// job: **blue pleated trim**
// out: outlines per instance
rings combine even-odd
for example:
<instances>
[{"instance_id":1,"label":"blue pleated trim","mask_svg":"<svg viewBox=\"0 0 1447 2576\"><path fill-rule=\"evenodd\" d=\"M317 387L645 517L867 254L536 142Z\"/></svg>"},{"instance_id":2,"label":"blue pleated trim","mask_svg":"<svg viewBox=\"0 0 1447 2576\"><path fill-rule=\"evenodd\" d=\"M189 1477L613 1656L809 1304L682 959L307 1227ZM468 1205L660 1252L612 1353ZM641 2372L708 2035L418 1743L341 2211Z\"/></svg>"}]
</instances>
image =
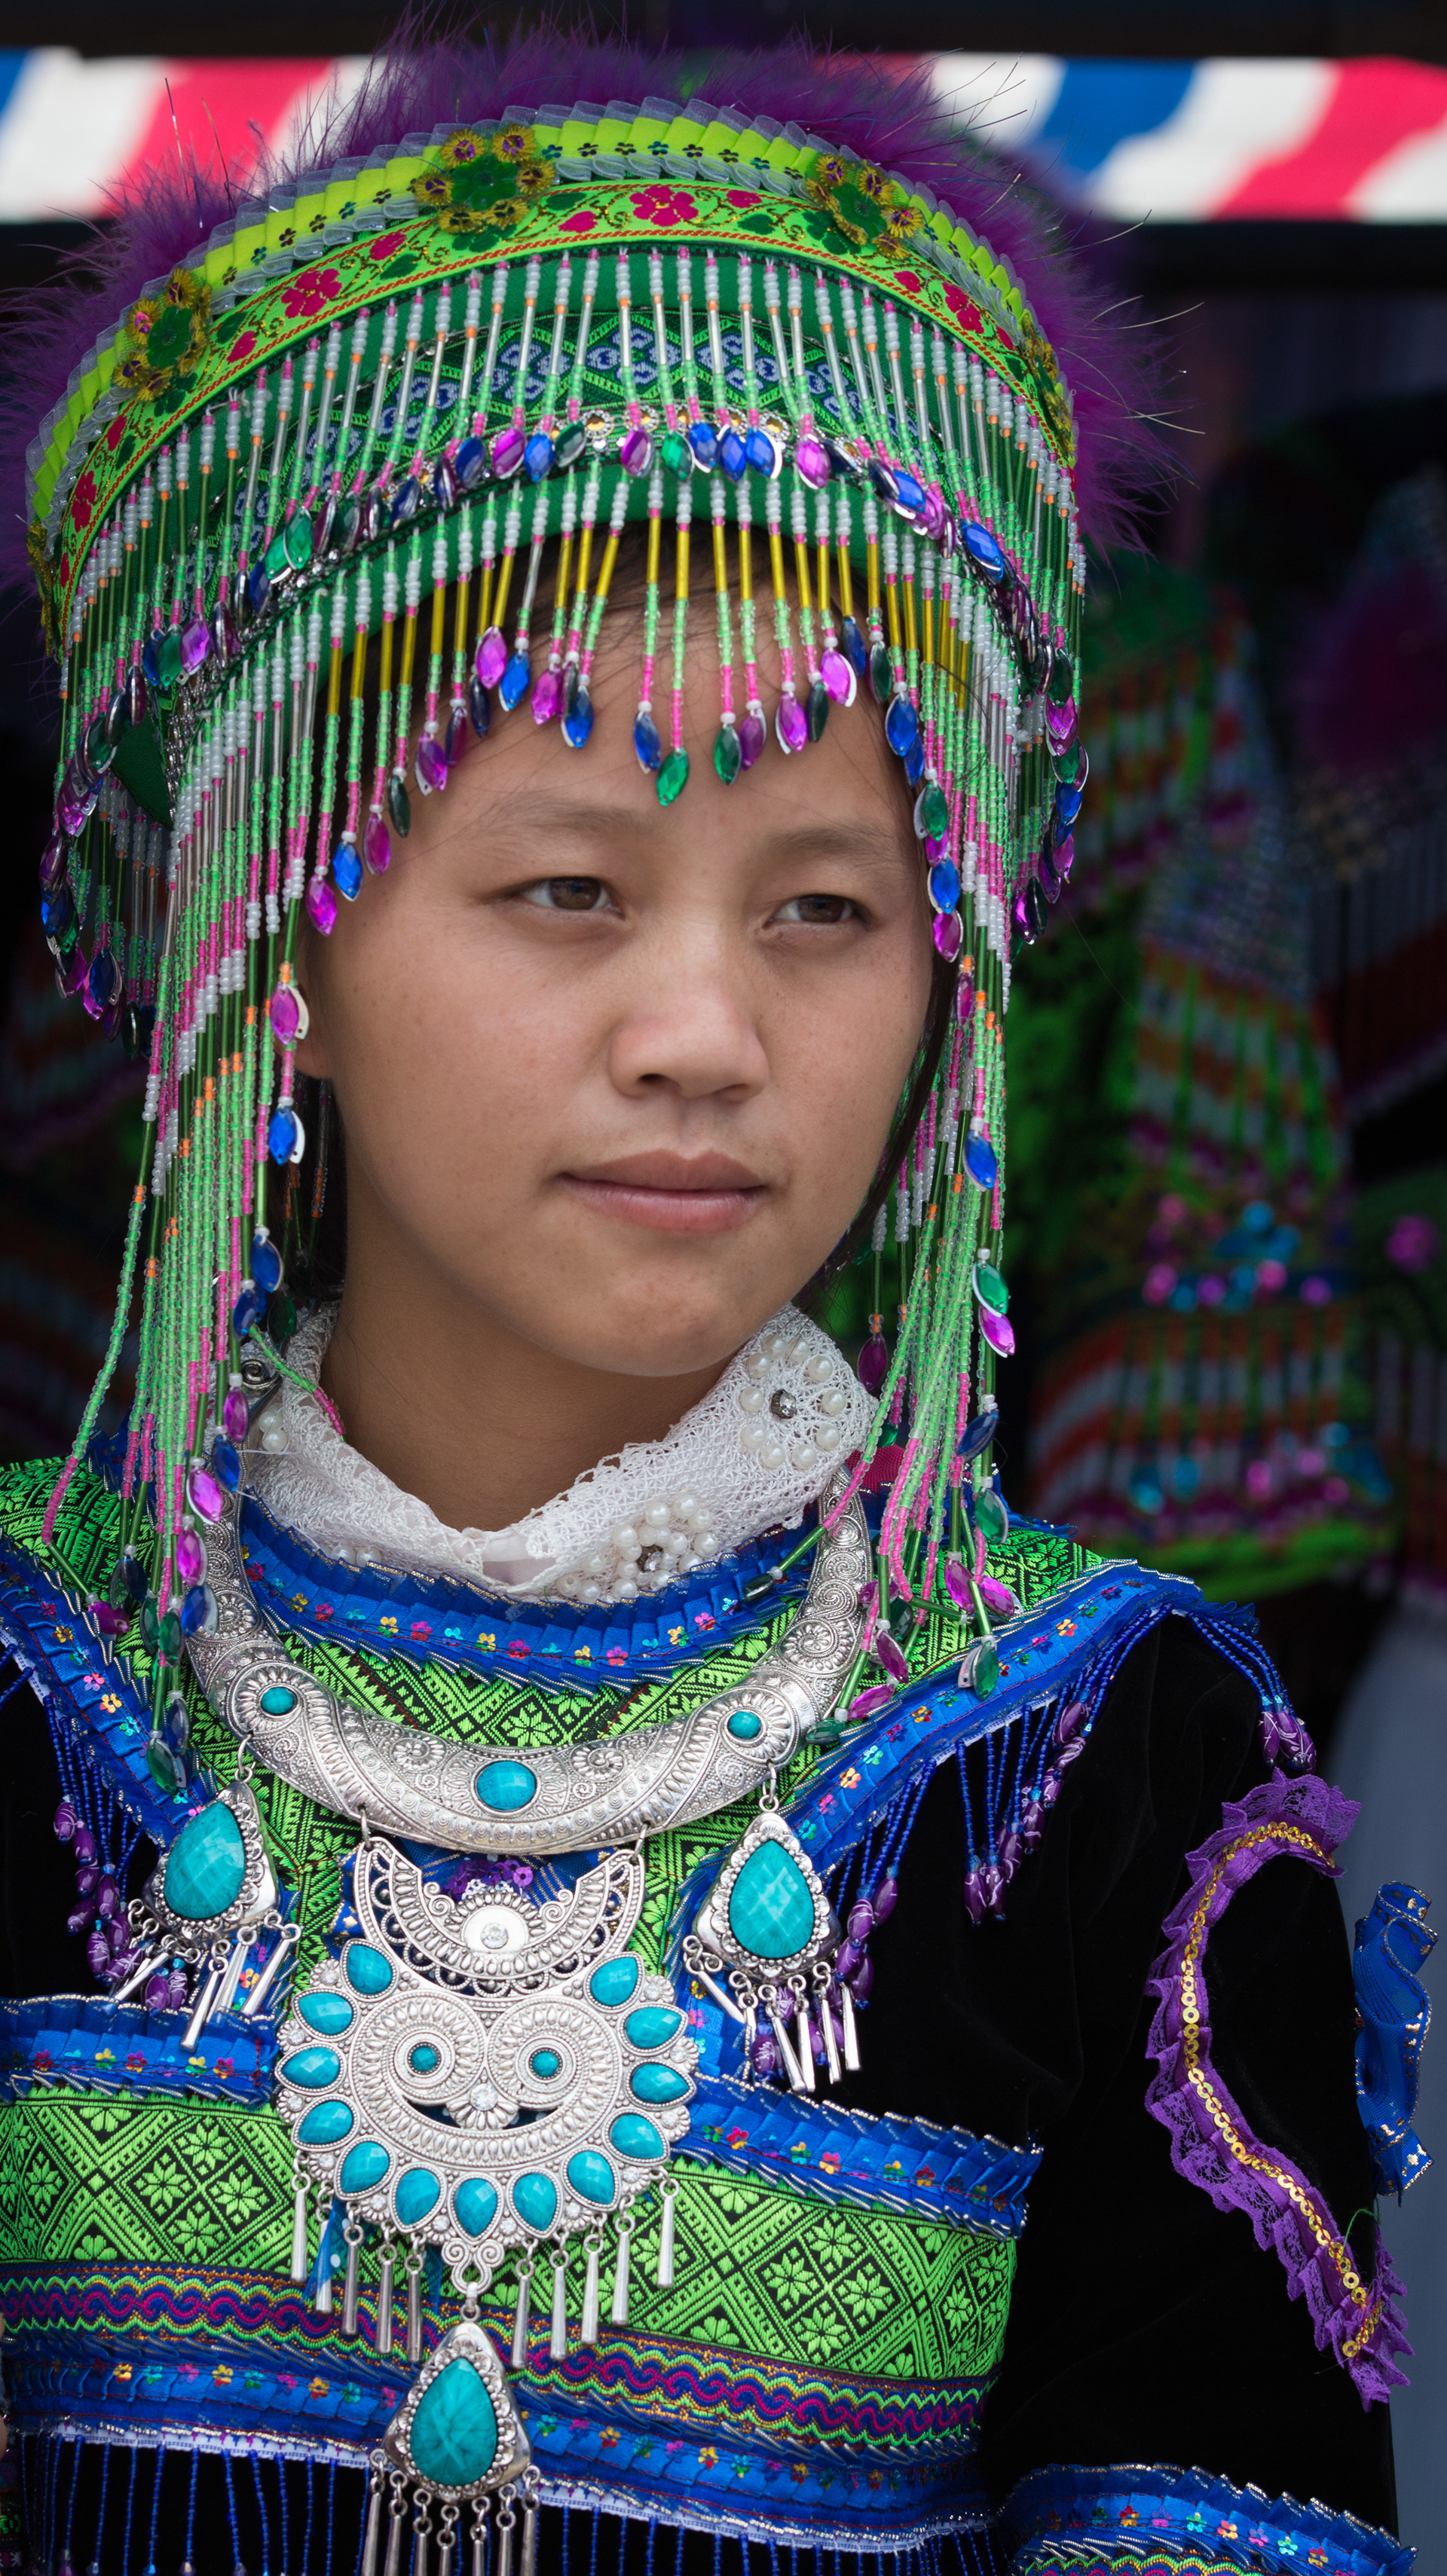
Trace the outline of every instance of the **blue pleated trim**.
<instances>
[{"instance_id":1,"label":"blue pleated trim","mask_svg":"<svg viewBox=\"0 0 1447 2576\"><path fill-rule=\"evenodd\" d=\"M183 2043L190 2012L149 2012L139 2005L114 2003L105 1997L50 1996L22 2001L0 1999L0 2102L13 2101L39 2087L174 2097L188 2096L255 2106L271 2100L275 2026L269 2018L247 2023L236 2014L214 2017L190 2050Z\"/></svg>"},{"instance_id":2,"label":"blue pleated trim","mask_svg":"<svg viewBox=\"0 0 1447 2576\"><path fill-rule=\"evenodd\" d=\"M1116 2544L1128 2551L1200 2548L1203 2543L1246 2569L1266 2569L1293 2576L1409 2576L1415 2552L1391 2534L1316 2503L1300 2504L1290 2497L1270 2498L1254 2486L1239 2488L1200 2469L1129 2465L1100 2468L1056 2465L1030 2474L1010 2493L1001 2516L1017 2549L1078 2550L1086 2560Z\"/></svg>"},{"instance_id":3,"label":"blue pleated trim","mask_svg":"<svg viewBox=\"0 0 1447 2576\"><path fill-rule=\"evenodd\" d=\"M159 1847L166 1848L186 1819L207 1797L200 1786L190 1797L167 1797L155 1788L145 1758L151 1729L149 1704L137 1689L125 1663L111 1655L57 1583L6 1541L0 1538L0 1644L14 1656L42 1702L53 1725L63 1723L84 1761L103 1774L114 1795Z\"/></svg>"},{"instance_id":4,"label":"blue pleated trim","mask_svg":"<svg viewBox=\"0 0 1447 2576\"><path fill-rule=\"evenodd\" d=\"M1044 2151L1034 2144L1018 2149L964 2130L948 2130L923 2121L855 2113L828 2102L700 2070L687 2134L674 2149L675 2157L774 2180L807 2194L969 2224L1014 2238L1025 2224L1027 2190Z\"/></svg>"}]
</instances>

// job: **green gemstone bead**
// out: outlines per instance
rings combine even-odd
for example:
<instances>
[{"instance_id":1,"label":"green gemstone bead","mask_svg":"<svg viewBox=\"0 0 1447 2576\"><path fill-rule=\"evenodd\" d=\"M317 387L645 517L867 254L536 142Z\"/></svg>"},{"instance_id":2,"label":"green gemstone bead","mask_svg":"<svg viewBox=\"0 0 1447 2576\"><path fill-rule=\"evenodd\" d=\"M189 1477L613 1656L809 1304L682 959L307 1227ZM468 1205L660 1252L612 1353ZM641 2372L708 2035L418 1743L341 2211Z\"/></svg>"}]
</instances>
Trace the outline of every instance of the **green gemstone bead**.
<instances>
[{"instance_id":1,"label":"green gemstone bead","mask_svg":"<svg viewBox=\"0 0 1447 2576\"><path fill-rule=\"evenodd\" d=\"M755 1956L772 1962L800 1952L812 1936L815 1918L814 1899L797 1862L778 1842L768 1841L761 1843L744 1864L735 1880L728 1902L728 1927L742 1948Z\"/></svg>"},{"instance_id":2,"label":"green gemstone bead","mask_svg":"<svg viewBox=\"0 0 1447 2576\"><path fill-rule=\"evenodd\" d=\"M987 1540L999 1544L1009 1535L1009 1517L1007 1508L993 1486L984 1486L974 1496L975 1517Z\"/></svg>"},{"instance_id":3,"label":"green gemstone bead","mask_svg":"<svg viewBox=\"0 0 1447 2576\"><path fill-rule=\"evenodd\" d=\"M310 562L313 550L313 532L310 518L304 513L298 513L289 523L285 531L284 544L285 561L295 570L303 570Z\"/></svg>"},{"instance_id":4,"label":"green gemstone bead","mask_svg":"<svg viewBox=\"0 0 1447 2576\"><path fill-rule=\"evenodd\" d=\"M412 2420L409 2439L413 2463L420 2478L434 2488L473 2486L485 2476L497 2452L498 2432L495 2409L483 2379L470 2360L458 2354L424 2392Z\"/></svg>"},{"instance_id":5,"label":"green gemstone bead","mask_svg":"<svg viewBox=\"0 0 1447 2576\"><path fill-rule=\"evenodd\" d=\"M981 1302L998 1314L1007 1313L1009 1303L1009 1290L1004 1277L990 1262L982 1260L977 1262L973 1276L974 1292Z\"/></svg>"},{"instance_id":6,"label":"green gemstone bead","mask_svg":"<svg viewBox=\"0 0 1447 2576\"><path fill-rule=\"evenodd\" d=\"M692 474L694 464L693 453L683 433L674 431L665 436L660 451L662 463L667 471L677 479L682 480Z\"/></svg>"},{"instance_id":7,"label":"green gemstone bead","mask_svg":"<svg viewBox=\"0 0 1447 2576\"><path fill-rule=\"evenodd\" d=\"M246 1854L240 1827L232 1810L218 1801L203 1809L186 1823L167 1855L162 1885L163 1900L172 1913L187 1921L202 1921L225 1913L239 1898L245 1876Z\"/></svg>"},{"instance_id":8,"label":"green gemstone bead","mask_svg":"<svg viewBox=\"0 0 1447 2576\"><path fill-rule=\"evenodd\" d=\"M171 1664L179 1664L183 1650L183 1635L178 1612L169 1609L159 1621L158 1640L159 1651L163 1660Z\"/></svg>"},{"instance_id":9,"label":"green gemstone bead","mask_svg":"<svg viewBox=\"0 0 1447 2576\"><path fill-rule=\"evenodd\" d=\"M933 840L943 839L948 831L949 817L948 801L944 789L933 781L924 792L921 811L926 837Z\"/></svg>"},{"instance_id":10,"label":"green gemstone bead","mask_svg":"<svg viewBox=\"0 0 1447 2576\"><path fill-rule=\"evenodd\" d=\"M740 740L736 730L731 724L721 726L715 740L713 752L713 765L717 776L724 785L732 785L740 773L742 758Z\"/></svg>"},{"instance_id":11,"label":"green gemstone bead","mask_svg":"<svg viewBox=\"0 0 1447 2576\"><path fill-rule=\"evenodd\" d=\"M180 676L181 668L181 652L179 635L173 628L164 634L158 649L157 663L159 686L163 692L174 688Z\"/></svg>"},{"instance_id":12,"label":"green gemstone bead","mask_svg":"<svg viewBox=\"0 0 1447 2576\"><path fill-rule=\"evenodd\" d=\"M676 801L686 784L690 772L687 751L679 748L670 752L664 760L658 773L657 791L660 804L666 807Z\"/></svg>"},{"instance_id":13,"label":"green gemstone bead","mask_svg":"<svg viewBox=\"0 0 1447 2576\"><path fill-rule=\"evenodd\" d=\"M155 1786L164 1795L178 1795L185 1786L183 1773L175 1752L163 1736L154 1733L148 1741L146 1749L147 1768Z\"/></svg>"}]
</instances>

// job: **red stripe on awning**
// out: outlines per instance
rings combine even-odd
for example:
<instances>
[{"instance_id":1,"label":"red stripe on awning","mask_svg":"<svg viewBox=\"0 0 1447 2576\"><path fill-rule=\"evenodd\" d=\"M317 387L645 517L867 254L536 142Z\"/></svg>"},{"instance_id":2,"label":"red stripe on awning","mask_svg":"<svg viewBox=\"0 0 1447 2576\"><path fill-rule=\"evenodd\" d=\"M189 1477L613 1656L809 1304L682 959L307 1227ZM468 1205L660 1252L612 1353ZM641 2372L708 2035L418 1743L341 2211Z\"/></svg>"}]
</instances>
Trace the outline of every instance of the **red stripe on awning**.
<instances>
[{"instance_id":1,"label":"red stripe on awning","mask_svg":"<svg viewBox=\"0 0 1447 2576\"><path fill-rule=\"evenodd\" d=\"M223 159L233 167L254 168L264 144L269 144L295 104L308 90L319 91L332 70L331 58L179 61L164 66L171 98L161 86L147 132L129 161L120 183L122 188L151 169L215 165L218 138ZM182 162L178 166L178 135Z\"/></svg>"},{"instance_id":2,"label":"red stripe on awning","mask_svg":"<svg viewBox=\"0 0 1447 2576\"><path fill-rule=\"evenodd\" d=\"M1259 165L1231 196L1212 209L1216 217L1327 219L1345 216L1353 189L1385 156L1408 138L1433 130L1447 118L1447 70L1403 60L1383 58L1347 62L1339 66L1336 88L1317 126L1296 151Z\"/></svg>"}]
</instances>

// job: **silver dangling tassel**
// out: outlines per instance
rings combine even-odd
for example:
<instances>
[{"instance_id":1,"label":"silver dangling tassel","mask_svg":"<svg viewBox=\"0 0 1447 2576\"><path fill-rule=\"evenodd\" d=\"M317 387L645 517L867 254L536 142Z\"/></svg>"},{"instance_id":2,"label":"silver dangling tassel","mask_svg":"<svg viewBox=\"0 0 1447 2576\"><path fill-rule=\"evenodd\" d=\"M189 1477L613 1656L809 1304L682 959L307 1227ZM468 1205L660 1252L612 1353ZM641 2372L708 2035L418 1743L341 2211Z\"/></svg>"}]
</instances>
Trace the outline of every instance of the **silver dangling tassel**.
<instances>
[{"instance_id":1,"label":"silver dangling tassel","mask_svg":"<svg viewBox=\"0 0 1447 2576\"><path fill-rule=\"evenodd\" d=\"M510 2356L510 2367L516 2371L525 2367L528 2355L530 2292L533 2260L529 2257L519 2263L517 2299Z\"/></svg>"},{"instance_id":2,"label":"silver dangling tassel","mask_svg":"<svg viewBox=\"0 0 1447 2576\"><path fill-rule=\"evenodd\" d=\"M630 2265L632 2224L631 2220L620 2220L617 2232L617 2254L610 2314L610 2321L615 2326L626 2327L628 2320Z\"/></svg>"},{"instance_id":3,"label":"silver dangling tassel","mask_svg":"<svg viewBox=\"0 0 1447 2576\"><path fill-rule=\"evenodd\" d=\"M497 2542L495 2576L512 2576L514 2530L516 2519L515 2507L509 2497L504 2496L499 2502L496 2515Z\"/></svg>"},{"instance_id":4,"label":"silver dangling tassel","mask_svg":"<svg viewBox=\"0 0 1447 2576\"><path fill-rule=\"evenodd\" d=\"M471 2576L487 2576L489 2521L486 2500L474 2504L472 2520Z\"/></svg>"},{"instance_id":5,"label":"silver dangling tassel","mask_svg":"<svg viewBox=\"0 0 1447 2576\"><path fill-rule=\"evenodd\" d=\"M236 1936L225 1969L214 2009L217 2015L228 2013L233 2009L242 1974L252 1943L250 1933L239 1932Z\"/></svg>"},{"instance_id":6,"label":"silver dangling tassel","mask_svg":"<svg viewBox=\"0 0 1447 2576\"><path fill-rule=\"evenodd\" d=\"M255 1985L248 1994L241 2008L241 2018L249 2022L260 2013L282 1968L297 1946L300 1935L298 1926L289 1923L281 1929L275 1946Z\"/></svg>"},{"instance_id":7,"label":"silver dangling tassel","mask_svg":"<svg viewBox=\"0 0 1447 2576\"><path fill-rule=\"evenodd\" d=\"M443 2508L439 2526L438 2576L453 2576L458 2520L457 2506L449 2505Z\"/></svg>"},{"instance_id":8,"label":"silver dangling tassel","mask_svg":"<svg viewBox=\"0 0 1447 2576\"><path fill-rule=\"evenodd\" d=\"M420 2361L422 2353L422 2288L423 2268L421 2258L413 2259L409 2257L407 2264L407 2326L406 2357L409 2365L414 2366Z\"/></svg>"},{"instance_id":9,"label":"silver dangling tassel","mask_svg":"<svg viewBox=\"0 0 1447 2576\"><path fill-rule=\"evenodd\" d=\"M833 2086L841 2081L842 2070L838 2043L835 2033L828 1987L818 1997L817 2008L825 2051L828 2081Z\"/></svg>"},{"instance_id":10,"label":"silver dangling tassel","mask_svg":"<svg viewBox=\"0 0 1447 2576\"><path fill-rule=\"evenodd\" d=\"M804 2092L811 2096L815 2094L816 2087L811 2028L806 2000L802 1996L798 1999L796 2015L796 2045Z\"/></svg>"},{"instance_id":11,"label":"silver dangling tassel","mask_svg":"<svg viewBox=\"0 0 1447 2576\"><path fill-rule=\"evenodd\" d=\"M751 2083L757 2080L754 2059L755 2046L758 2032L758 2017L755 2005L750 2003L744 2022L744 2036L742 2045L744 2080Z\"/></svg>"},{"instance_id":12,"label":"silver dangling tassel","mask_svg":"<svg viewBox=\"0 0 1447 2576\"><path fill-rule=\"evenodd\" d=\"M805 2089L803 2080L794 2051L780 2014L771 2004L767 2009L770 2024L790 2088L798 2093Z\"/></svg>"},{"instance_id":13,"label":"silver dangling tassel","mask_svg":"<svg viewBox=\"0 0 1447 2576\"><path fill-rule=\"evenodd\" d=\"M360 2576L377 2576L380 2548L384 2490L381 2453L373 2455L368 2508Z\"/></svg>"},{"instance_id":14,"label":"silver dangling tassel","mask_svg":"<svg viewBox=\"0 0 1447 2576\"><path fill-rule=\"evenodd\" d=\"M344 2237L347 2247L342 2306L341 2331L344 2336L353 2337L357 2334L362 2232L360 2224L351 2220L344 2229Z\"/></svg>"},{"instance_id":15,"label":"silver dangling tassel","mask_svg":"<svg viewBox=\"0 0 1447 2576\"><path fill-rule=\"evenodd\" d=\"M580 2331L580 2341L585 2345L596 2345L599 2333L600 2243L598 2236L588 2238L584 2293Z\"/></svg>"},{"instance_id":16,"label":"silver dangling tassel","mask_svg":"<svg viewBox=\"0 0 1447 2576\"><path fill-rule=\"evenodd\" d=\"M844 2041L844 2065L850 2071L858 2071L860 2067L860 2058L853 1996L848 1983L841 1981L839 1989L841 2000Z\"/></svg>"},{"instance_id":17,"label":"silver dangling tassel","mask_svg":"<svg viewBox=\"0 0 1447 2576\"><path fill-rule=\"evenodd\" d=\"M430 2500L425 2494L419 2499L414 2518L414 2542L410 2576L428 2576L431 2529L429 2508Z\"/></svg>"},{"instance_id":18,"label":"silver dangling tassel","mask_svg":"<svg viewBox=\"0 0 1447 2576\"><path fill-rule=\"evenodd\" d=\"M292 2242L290 2276L292 2283L299 2286L304 2285L309 2272L308 2251L309 2190L305 2178L298 2176L295 2188L293 2237Z\"/></svg>"},{"instance_id":19,"label":"silver dangling tassel","mask_svg":"<svg viewBox=\"0 0 1447 2576\"><path fill-rule=\"evenodd\" d=\"M379 2280L376 2319L375 2347L379 2356L389 2356L393 2348L394 2308L394 2255L390 2246L385 2246L380 2257Z\"/></svg>"},{"instance_id":20,"label":"silver dangling tassel","mask_svg":"<svg viewBox=\"0 0 1447 2576\"><path fill-rule=\"evenodd\" d=\"M707 1971L700 1967L695 1967L692 1972L698 1982L730 2019L739 2024L745 2024L749 2016L725 1987Z\"/></svg>"},{"instance_id":21,"label":"silver dangling tassel","mask_svg":"<svg viewBox=\"0 0 1447 2576\"><path fill-rule=\"evenodd\" d=\"M663 2203L656 2280L658 2289L671 2289L674 2285L675 2228L674 2206L678 2187L676 2181L665 2180L659 2185Z\"/></svg>"},{"instance_id":22,"label":"silver dangling tassel","mask_svg":"<svg viewBox=\"0 0 1447 2576\"><path fill-rule=\"evenodd\" d=\"M565 2360L567 2353L567 2291L566 2256L560 2248L552 2256L553 2273L550 2348L550 2359Z\"/></svg>"},{"instance_id":23,"label":"silver dangling tassel","mask_svg":"<svg viewBox=\"0 0 1447 2576\"><path fill-rule=\"evenodd\" d=\"M188 2052L194 2048L201 2032L210 2015L222 1976L222 1967L214 1964L201 1989L184 2035L183 2048Z\"/></svg>"},{"instance_id":24,"label":"silver dangling tassel","mask_svg":"<svg viewBox=\"0 0 1447 2576\"><path fill-rule=\"evenodd\" d=\"M539 2513L536 2493L526 2492L522 2500L521 2576L536 2576Z\"/></svg>"},{"instance_id":25,"label":"silver dangling tassel","mask_svg":"<svg viewBox=\"0 0 1447 2576\"><path fill-rule=\"evenodd\" d=\"M394 2481L393 2493L389 2505L391 2520L385 2565L385 2576L400 2576L403 2536L404 2507L403 2503L402 2482L399 2476Z\"/></svg>"},{"instance_id":26,"label":"silver dangling tassel","mask_svg":"<svg viewBox=\"0 0 1447 2576\"><path fill-rule=\"evenodd\" d=\"M152 1950L143 1954L131 1972L114 1991L112 2000L117 2003L128 2000L149 1978L161 1964L164 1954Z\"/></svg>"}]
</instances>

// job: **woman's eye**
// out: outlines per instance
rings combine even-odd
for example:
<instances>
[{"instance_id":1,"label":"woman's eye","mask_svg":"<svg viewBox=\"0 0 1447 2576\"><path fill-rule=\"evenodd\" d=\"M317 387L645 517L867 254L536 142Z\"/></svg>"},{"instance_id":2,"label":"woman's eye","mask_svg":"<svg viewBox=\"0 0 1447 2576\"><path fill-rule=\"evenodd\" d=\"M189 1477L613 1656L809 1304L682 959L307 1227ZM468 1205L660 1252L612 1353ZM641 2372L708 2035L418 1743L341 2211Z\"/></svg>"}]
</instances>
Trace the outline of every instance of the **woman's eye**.
<instances>
[{"instance_id":1,"label":"woman's eye","mask_svg":"<svg viewBox=\"0 0 1447 2576\"><path fill-rule=\"evenodd\" d=\"M791 899L780 907L773 918L781 922L814 926L831 926L853 919L862 919L860 907L849 898L824 894L810 894Z\"/></svg>"},{"instance_id":2,"label":"woman's eye","mask_svg":"<svg viewBox=\"0 0 1447 2576\"><path fill-rule=\"evenodd\" d=\"M591 877L558 877L538 881L522 889L523 899L541 907L579 913L599 911L609 907L609 890L601 880Z\"/></svg>"}]
</instances>

